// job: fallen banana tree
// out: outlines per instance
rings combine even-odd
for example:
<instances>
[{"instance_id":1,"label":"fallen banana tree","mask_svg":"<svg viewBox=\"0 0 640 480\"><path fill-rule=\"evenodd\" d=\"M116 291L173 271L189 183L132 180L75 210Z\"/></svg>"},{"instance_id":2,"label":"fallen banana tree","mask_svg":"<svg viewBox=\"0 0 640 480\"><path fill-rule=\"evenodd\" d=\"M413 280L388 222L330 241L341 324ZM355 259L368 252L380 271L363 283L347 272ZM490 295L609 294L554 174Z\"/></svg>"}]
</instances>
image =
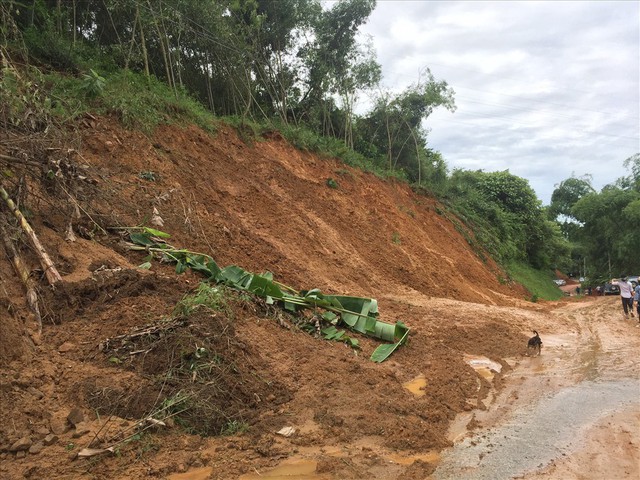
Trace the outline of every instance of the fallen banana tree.
<instances>
[{"instance_id":1,"label":"fallen banana tree","mask_svg":"<svg viewBox=\"0 0 640 480\"><path fill-rule=\"evenodd\" d=\"M220 268L211 256L205 254L177 248L167 243L166 239L171 237L167 233L147 227L131 227L119 229L126 231L129 237L128 247L132 250L145 251L149 254L140 268L150 268L152 259L156 258L161 261L176 263L176 273L180 274L190 269L203 275L207 281L225 284L236 289L249 292L265 299L267 304L278 304L288 311L297 312L303 309L323 309L322 319L330 325L321 331L325 339L344 341L353 346L357 346L357 340L347 337L335 327L345 325L353 331L389 342L376 348L370 358L378 363L383 361L408 340L409 328L399 320L394 324L377 320L378 313L377 300L370 298L323 294L319 289L299 291L273 280L273 275L269 272L260 275L249 272L235 265Z\"/></svg>"}]
</instances>

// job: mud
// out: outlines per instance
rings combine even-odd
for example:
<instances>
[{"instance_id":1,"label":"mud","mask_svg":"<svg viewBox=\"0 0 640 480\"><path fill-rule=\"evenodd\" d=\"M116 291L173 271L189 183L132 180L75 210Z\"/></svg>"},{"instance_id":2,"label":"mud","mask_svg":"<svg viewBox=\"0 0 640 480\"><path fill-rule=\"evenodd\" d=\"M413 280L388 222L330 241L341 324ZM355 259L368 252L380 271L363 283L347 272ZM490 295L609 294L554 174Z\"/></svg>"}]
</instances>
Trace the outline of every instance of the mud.
<instances>
[{"instance_id":1,"label":"mud","mask_svg":"<svg viewBox=\"0 0 640 480\"><path fill-rule=\"evenodd\" d=\"M621 317L617 298L566 298L559 302L529 302L531 296L465 239L435 199L415 195L407 186L356 171L337 162L294 150L275 134L249 145L224 126L214 138L195 128L164 127L152 138L121 129L111 118L101 118L85 129L79 154L93 185L73 190L84 211L81 219L73 220L79 238L73 243L64 239L71 209L68 196L49 197L36 181L27 185L34 198L30 220L64 278L53 290L38 274L38 262L26 246L21 249L38 282L44 321L42 335L37 335L21 286L4 255L0 259L0 477L63 479L193 479L284 478L415 480L459 474L457 463L532 478L589 478L588 470L617 472L615 478L638 478L638 431L624 419L638 419L637 404L631 401L639 374L640 329ZM277 280L300 290L317 287L326 292L378 298L382 321L403 320L412 330L409 342L380 365L368 360L379 341L359 336L360 350L323 340L299 328L299 320L250 297L228 293L224 307L176 315L176 307L202 280L194 274L177 275L172 265L154 262L151 271L139 269L147 253L127 251L124 235L114 227L147 224L155 207L174 245L211 254L221 266L236 264L253 272L273 271ZM595 400L578 416L547 437L533 427L538 416L552 422L558 410L590 398ZM541 357L527 357L526 342L533 329L539 331L544 343ZM527 462L516 462L518 436L536 437ZM113 444L113 453L78 459L83 448L103 448ZM610 385L619 397L597 397L601 385ZM163 427L148 421L172 408ZM611 461L596 452L604 445L615 448ZM456 453L473 442L478 448L467 458ZM155 172L154 182L140 176L141 172ZM327 178L336 178L338 189L327 187Z\"/></svg>"}]
</instances>

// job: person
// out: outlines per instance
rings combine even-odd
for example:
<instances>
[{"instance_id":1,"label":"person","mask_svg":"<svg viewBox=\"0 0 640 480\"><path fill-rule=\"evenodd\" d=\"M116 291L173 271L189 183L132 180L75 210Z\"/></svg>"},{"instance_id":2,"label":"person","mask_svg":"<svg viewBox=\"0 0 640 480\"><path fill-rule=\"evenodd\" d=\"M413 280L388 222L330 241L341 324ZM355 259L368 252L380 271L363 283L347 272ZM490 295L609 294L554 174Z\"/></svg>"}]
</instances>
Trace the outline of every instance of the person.
<instances>
[{"instance_id":1,"label":"person","mask_svg":"<svg viewBox=\"0 0 640 480\"><path fill-rule=\"evenodd\" d=\"M640 283L638 283L635 288L634 297L634 299L636 303L636 309L638 317L638 321L640 325Z\"/></svg>"},{"instance_id":2,"label":"person","mask_svg":"<svg viewBox=\"0 0 640 480\"><path fill-rule=\"evenodd\" d=\"M630 282L628 282L626 276L622 276L621 280L618 283L622 303L624 311L626 317L629 317L629 311L632 317L634 316L632 306L633 302L632 295L633 288Z\"/></svg>"}]
</instances>

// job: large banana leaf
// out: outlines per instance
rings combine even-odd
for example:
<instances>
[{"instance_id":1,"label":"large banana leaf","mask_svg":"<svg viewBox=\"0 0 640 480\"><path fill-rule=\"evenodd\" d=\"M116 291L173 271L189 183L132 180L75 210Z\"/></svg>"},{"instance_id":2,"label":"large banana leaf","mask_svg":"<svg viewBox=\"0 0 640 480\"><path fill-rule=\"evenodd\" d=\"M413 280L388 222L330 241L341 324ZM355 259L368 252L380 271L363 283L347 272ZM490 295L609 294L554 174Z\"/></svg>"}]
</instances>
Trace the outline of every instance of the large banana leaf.
<instances>
[{"instance_id":1,"label":"large banana leaf","mask_svg":"<svg viewBox=\"0 0 640 480\"><path fill-rule=\"evenodd\" d=\"M401 322L397 321L394 327L394 338L399 339L395 342L397 343L381 345L375 349L370 358L373 361L379 363L383 362L387 358L402 344L406 343L410 329Z\"/></svg>"},{"instance_id":2,"label":"large banana leaf","mask_svg":"<svg viewBox=\"0 0 640 480\"><path fill-rule=\"evenodd\" d=\"M349 338L335 328L341 321L353 330L372 337L394 343L379 346L372 354L371 359L381 363L408 339L409 328L401 322L391 324L377 320L378 312L377 300L370 298L336 295L325 295L319 289L297 292L292 288L274 281L273 274L269 272L259 275L248 272L234 264L221 269L210 256L175 248L164 241L170 235L153 229L143 227L127 229L134 249L143 250L160 255L162 259L176 262L176 273L182 273L189 268L200 273L212 281L224 283L236 289L247 291L265 298L268 303L282 302L285 309L295 312L303 308L321 308L327 311L321 316L332 326L322 331L325 338L336 340L346 339L345 342L357 347L357 340Z\"/></svg>"}]
</instances>

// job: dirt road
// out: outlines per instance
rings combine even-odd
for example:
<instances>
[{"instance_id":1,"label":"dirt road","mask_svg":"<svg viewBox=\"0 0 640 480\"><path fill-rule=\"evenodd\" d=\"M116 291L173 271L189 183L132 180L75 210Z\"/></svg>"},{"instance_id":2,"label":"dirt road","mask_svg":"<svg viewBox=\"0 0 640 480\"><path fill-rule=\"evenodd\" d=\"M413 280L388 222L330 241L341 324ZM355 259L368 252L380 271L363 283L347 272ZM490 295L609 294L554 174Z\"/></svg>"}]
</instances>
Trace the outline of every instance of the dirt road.
<instances>
[{"instance_id":1,"label":"dirt road","mask_svg":"<svg viewBox=\"0 0 640 480\"><path fill-rule=\"evenodd\" d=\"M544 341L543 355L523 360L505 379L507 385L487 411L470 413L483 427L458 440L455 446L444 454L433 478L479 479L508 478L547 479L640 479L640 364L638 354L640 346L640 329L636 318L624 319L617 297L600 298L581 303L572 303L550 312L547 323L539 328Z\"/></svg>"}]
</instances>

